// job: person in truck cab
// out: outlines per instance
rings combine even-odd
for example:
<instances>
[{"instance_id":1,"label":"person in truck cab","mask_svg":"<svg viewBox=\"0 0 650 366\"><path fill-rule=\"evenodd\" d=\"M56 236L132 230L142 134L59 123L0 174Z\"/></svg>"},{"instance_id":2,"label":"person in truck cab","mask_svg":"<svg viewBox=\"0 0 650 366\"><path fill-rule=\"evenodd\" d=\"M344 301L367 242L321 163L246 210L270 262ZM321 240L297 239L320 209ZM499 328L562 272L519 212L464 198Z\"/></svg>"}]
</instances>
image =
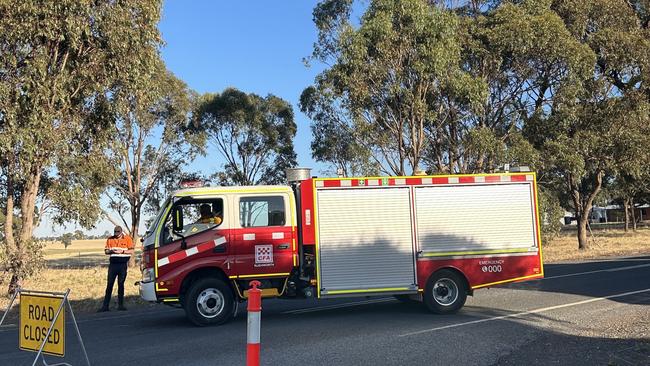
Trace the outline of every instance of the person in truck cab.
<instances>
[{"instance_id":1,"label":"person in truck cab","mask_svg":"<svg viewBox=\"0 0 650 366\"><path fill-rule=\"evenodd\" d=\"M210 224L219 225L222 223L222 219L219 214L213 216L211 205L206 203L205 203L200 206L200 214L201 216L197 223L202 224Z\"/></svg>"},{"instance_id":2,"label":"person in truck cab","mask_svg":"<svg viewBox=\"0 0 650 366\"><path fill-rule=\"evenodd\" d=\"M109 311L109 305L116 276L118 280L118 310L127 310L124 306L124 283L126 278L128 262L134 251L134 245L131 237L125 234L120 226L114 227L114 235L108 238L105 247L105 254L110 256L110 260L108 270L108 274L107 285L102 307L97 312Z\"/></svg>"}]
</instances>

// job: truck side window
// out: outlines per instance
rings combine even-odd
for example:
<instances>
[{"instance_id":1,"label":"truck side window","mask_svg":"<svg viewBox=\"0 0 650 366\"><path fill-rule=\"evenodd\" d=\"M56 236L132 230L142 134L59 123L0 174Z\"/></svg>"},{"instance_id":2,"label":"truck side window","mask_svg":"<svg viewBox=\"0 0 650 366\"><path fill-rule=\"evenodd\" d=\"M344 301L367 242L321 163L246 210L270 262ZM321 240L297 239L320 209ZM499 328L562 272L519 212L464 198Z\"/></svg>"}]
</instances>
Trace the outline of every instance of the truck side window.
<instances>
[{"instance_id":1,"label":"truck side window","mask_svg":"<svg viewBox=\"0 0 650 366\"><path fill-rule=\"evenodd\" d=\"M240 227L254 227L277 226L284 226L286 221L286 213L284 200L283 196L258 196L254 197L244 197L240 199L239 206Z\"/></svg>"},{"instance_id":2,"label":"truck side window","mask_svg":"<svg viewBox=\"0 0 650 366\"><path fill-rule=\"evenodd\" d=\"M182 225L183 229L180 233L182 236L187 237L200 233L218 226L223 222L224 214L224 210L223 199L206 199L183 201L176 203L174 207L180 206L182 210ZM182 239L181 236L173 232L173 217L172 212L175 210L170 210L169 214L166 218L163 230L163 245Z\"/></svg>"}]
</instances>

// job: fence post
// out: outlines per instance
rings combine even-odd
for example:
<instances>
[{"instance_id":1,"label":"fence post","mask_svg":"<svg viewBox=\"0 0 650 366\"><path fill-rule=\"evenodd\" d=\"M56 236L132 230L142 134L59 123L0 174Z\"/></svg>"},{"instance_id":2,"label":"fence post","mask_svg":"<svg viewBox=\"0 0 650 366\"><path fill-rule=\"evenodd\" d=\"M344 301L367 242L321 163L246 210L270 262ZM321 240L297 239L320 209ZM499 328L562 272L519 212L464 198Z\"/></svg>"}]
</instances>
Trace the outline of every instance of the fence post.
<instances>
[{"instance_id":1,"label":"fence post","mask_svg":"<svg viewBox=\"0 0 650 366\"><path fill-rule=\"evenodd\" d=\"M260 339L261 317L261 290L257 288L262 284L258 281L255 280L250 282L250 288L248 291L248 304L247 308L248 312L247 331L247 366L259 366L260 362Z\"/></svg>"}]
</instances>

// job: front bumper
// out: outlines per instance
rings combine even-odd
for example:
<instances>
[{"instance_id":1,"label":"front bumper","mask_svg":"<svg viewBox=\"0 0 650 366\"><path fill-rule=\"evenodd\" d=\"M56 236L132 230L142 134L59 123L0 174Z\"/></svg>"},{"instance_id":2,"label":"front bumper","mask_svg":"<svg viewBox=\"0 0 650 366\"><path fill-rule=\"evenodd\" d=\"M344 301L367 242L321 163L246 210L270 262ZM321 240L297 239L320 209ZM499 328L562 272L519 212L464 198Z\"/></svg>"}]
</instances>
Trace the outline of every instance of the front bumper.
<instances>
[{"instance_id":1,"label":"front bumper","mask_svg":"<svg viewBox=\"0 0 650 366\"><path fill-rule=\"evenodd\" d=\"M151 281L153 282L140 282L139 285L139 292L142 299L149 302L156 302L157 300L156 294L155 291L155 281Z\"/></svg>"}]
</instances>

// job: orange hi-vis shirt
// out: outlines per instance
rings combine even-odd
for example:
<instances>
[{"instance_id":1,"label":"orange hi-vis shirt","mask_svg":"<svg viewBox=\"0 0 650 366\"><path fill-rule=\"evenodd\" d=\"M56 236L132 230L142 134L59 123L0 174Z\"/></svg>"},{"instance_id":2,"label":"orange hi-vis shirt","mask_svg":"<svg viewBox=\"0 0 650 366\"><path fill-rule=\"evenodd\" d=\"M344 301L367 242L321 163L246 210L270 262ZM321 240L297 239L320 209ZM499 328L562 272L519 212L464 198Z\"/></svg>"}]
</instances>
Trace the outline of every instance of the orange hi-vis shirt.
<instances>
[{"instance_id":1,"label":"orange hi-vis shirt","mask_svg":"<svg viewBox=\"0 0 650 366\"><path fill-rule=\"evenodd\" d=\"M123 250L130 250L134 249L134 245L131 237L125 234L121 237L117 237L113 236L108 238L104 249ZM116 263L127 262L132 254L124 253L114 253L110 255L110 259L111 263Z\"/></svg>"}]
</instances>

